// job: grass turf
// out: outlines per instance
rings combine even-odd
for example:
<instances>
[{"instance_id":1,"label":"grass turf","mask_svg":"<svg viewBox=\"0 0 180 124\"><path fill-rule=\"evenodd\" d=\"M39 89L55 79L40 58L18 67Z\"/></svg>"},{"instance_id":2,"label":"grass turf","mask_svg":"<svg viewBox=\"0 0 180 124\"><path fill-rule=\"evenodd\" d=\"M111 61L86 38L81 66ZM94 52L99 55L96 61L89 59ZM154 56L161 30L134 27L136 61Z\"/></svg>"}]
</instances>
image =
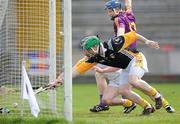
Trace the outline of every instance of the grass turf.
<instances>
[{"instance_id":1,"label":"grass turf","mask_svg":"<svg viewBox=\"0 0 180 124\"><path fill-rule=\"evenodd\" d=\"M160 84L150 84L152 85L158 89L171 104L176 110L176 113L171 114L167 113L164 109L159 110L149 116L140 116L141 111L142 113L142 108L138 106L132 113L128 114L124 114L122 113L123 107L119 106L113 107L111 107L109 111L102 112L98 113L93 113L89 112L89 108L98 103L99 102L99 98L97 89L95 84L77 84L73 85L73 123L76 124L156 124L154 123L161 124L172 124L176 123L176 124L180 123L180 105L179 98L180 92L179 87L180 89L180 83L173 84L171 83L166 84L162 83ZM1 115L0 118L0 124L66 124L68 123L61 118L50 118L41 116L40 118L24 118L22 119L18 117L6 116ZM140 92L136 90L135 91L137 92L146 99L153 104L154 104L150 99Z\"/></svg>"}]
</instances>

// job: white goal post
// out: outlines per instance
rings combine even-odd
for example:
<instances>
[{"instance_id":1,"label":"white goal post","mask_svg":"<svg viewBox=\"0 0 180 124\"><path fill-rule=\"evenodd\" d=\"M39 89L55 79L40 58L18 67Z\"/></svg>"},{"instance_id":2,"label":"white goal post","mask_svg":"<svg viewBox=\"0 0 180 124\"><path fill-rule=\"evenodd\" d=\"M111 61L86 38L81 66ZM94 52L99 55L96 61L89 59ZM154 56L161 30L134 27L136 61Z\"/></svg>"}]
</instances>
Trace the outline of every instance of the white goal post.
<instances>
[{"instance_id":1,"label":"white goal post","mask_svg":"<svg viewBox=\"0 0 180 124\"><path fill-rule=\"evenodd\" d=\"M65 76L64 74L65 82L65 88L64 92L65 96L64 106L64 113L65 117L68 121L72 121L72 17L71 12L72 14L71 4L71 0L64 0L64 32L64 56L65 64L64 62Z\"/></svg>"}]
</instances>

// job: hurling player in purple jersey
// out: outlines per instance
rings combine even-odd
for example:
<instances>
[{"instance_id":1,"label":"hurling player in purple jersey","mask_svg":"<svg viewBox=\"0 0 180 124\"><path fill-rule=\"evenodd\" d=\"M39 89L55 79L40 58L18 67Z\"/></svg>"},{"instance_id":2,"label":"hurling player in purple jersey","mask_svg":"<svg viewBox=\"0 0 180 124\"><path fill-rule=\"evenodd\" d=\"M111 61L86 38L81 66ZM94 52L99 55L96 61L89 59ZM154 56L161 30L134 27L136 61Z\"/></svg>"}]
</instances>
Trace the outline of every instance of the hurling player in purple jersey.
<instances>
[{"instance_id":1,"label":"hurling player in purple jersey","mask_svg":"<svg viewBox=\"0 0 180 124\"><path fill-rule=\"evenodd\" d=\"M116 16L114 17L112 17L112 19L114 22L113 24L115 36L119 36L125 34L123 33L127 33L131 31L136 31L136 28L135 17L132 11L132 10L129 9L125 11L121 11L116 18ZM136 47L136 42L135 42L128 48L135 49ZM111 10L107 10L108 15L109 14ZM110 15L111 17L111 14Z\"/></svg>"},{"instance_id":2,"label":"hurling player in purple jersey","mask_svg":"<svg viewBox=\"0 0 180 124\"><path fill-rule=\"evenodd\" d=\"M118 2L117 4L115 3L113 8L109 9L107 9L107 6L106 6L108 2L105 4L105 8L107 12L108 15L110 16L114 23L113 24L115 36L113 37L116 37L122 35L131 31L136 31L135 18L133 12L132 14L131 5L132 1L130 0L125 0L125 8L127 9L123 10L121 8L121 4L118 0L117 2ZM107 86L107 82L105 78L102 73L95 72L95 79L96 77L97 87L100 95L100 102L99 104L94 106L94 107L89 110L92 112L97 112L107 110L110 108L108 106L103 104L102 102L102 98L104 90ZM131 102L129 102L129 106L124 108L123 112L126 113L130 113L136 106L137 105ZM136 50L136 42L133 43L133 44L128 47L132 49L135 50ZM116 7L120 9L121 11L121 13L119 13L119 11L116 12L116 10L114 8L116 8ZM121 15L119 17L118 14L120 14ZM116 2L116 0L113 1ZM111 2L110 0L109 2ZM109 6L111 6L110 4Z\"/></svg>"},{"instance_id":3,"label":"hurling player in purple jersey","mask_svg":"<svg viewBox=\"0 0 180 124\"><path fill-rule=\"evenodd\" d=\"M110 16L112 21L113 21L114 32L116 37L122 35L131 31L136 31L135 17L132 11L132 1L130 0L125 0L125 5L126 9L124 10L121 9L121 3L117 0L110 0L105 4L105 8L108 16ZM145 73L145 71L144 70L135 68L129 75L129 79L128 80L130 84L131 85L135 88L140 90L154 100L155 100L155 103L156 109L160 109L163 106L166 110L167 112L171 113L175 112L175 111L164 98L162 98L161 94L154 88L152 87L146 82L136 75L140 73ZM97 105L90 109L90 111L95 112L103 111L104 110L108 110L109 108L108 106L103 104L102 101L102 95L104 91L104 90L107 86L107 83L105 77L101 74L103 73L96 72L95 74L97 85L100 95L100 104ZM136 106L133 102L129 107L125 107L125 108L123 112L126 113L132 112L128 110L133 110ZM138 52L136 49L136 42L135 42L127 49L133 52L138 54Z\"/></svg>"}]
</instances>

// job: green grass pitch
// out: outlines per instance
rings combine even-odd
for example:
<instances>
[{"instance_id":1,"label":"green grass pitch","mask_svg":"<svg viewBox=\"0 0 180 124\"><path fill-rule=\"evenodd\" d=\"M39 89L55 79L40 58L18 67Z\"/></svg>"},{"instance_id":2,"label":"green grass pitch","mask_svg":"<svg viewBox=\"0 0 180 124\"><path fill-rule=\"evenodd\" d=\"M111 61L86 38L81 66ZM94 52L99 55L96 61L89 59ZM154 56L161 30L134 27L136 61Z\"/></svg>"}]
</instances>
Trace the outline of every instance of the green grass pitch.
<instances>
[{"instance_id":1,"label":"green grass pitch","mask_svg":"<svg viewBox=\"0 0 180 124\"><path fill-rule=\"evenodd\" d=\"M170 114L166 112L163 108L157 111L149 116L140 116L141 111L142 113L142 108L138 106L132 113L128 114L124 114L122 113L123 107L119 106L111 107L109 111L102 112L98 113L93 113L89 112L89 108L91 107L99 102L99 98L97 89L95 84L87 84L83 83L85 84L74 84L73 87L73 123L76 124L180 124L180 92L179 87L180 89L180 83L172 83L150 84L152 85L159 90L160 90L163 95L171 104L176 110L176 113ZM10 117L1 115L0 120L0 124L67 124L67 122L62 119L54 118L42 117L35 119L37 118L29 118L25 119L15 118ZM136 90L134 91L136 91L150 102L154 104L151 100L140 92Z\"/></svg>"}]
</instances>

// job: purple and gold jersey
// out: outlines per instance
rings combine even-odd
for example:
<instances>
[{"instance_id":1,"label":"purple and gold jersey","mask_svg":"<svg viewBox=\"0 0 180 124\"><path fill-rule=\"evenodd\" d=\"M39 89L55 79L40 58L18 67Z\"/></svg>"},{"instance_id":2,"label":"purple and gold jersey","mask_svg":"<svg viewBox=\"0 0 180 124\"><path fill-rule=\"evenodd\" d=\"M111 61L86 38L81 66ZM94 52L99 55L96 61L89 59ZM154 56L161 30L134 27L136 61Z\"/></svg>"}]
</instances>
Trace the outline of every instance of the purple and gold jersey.
<instances>
[{"instance_id":1,"label":"purple and gold jersey","mask_svg":"<svg viewBox=\"0 0 180 124\"><path fill-rule=\"evenodd\" d=\"M118 27L126 28L125 29L125 33L127 33L131 31L136 31L135 17L133 13L131 12L121 12L114 20L114 30L116 37L117 35L117 31ZM135 49L136 47L136 42L135 42L128 47L131 49Z\"/></svg>"}]
</instances>

